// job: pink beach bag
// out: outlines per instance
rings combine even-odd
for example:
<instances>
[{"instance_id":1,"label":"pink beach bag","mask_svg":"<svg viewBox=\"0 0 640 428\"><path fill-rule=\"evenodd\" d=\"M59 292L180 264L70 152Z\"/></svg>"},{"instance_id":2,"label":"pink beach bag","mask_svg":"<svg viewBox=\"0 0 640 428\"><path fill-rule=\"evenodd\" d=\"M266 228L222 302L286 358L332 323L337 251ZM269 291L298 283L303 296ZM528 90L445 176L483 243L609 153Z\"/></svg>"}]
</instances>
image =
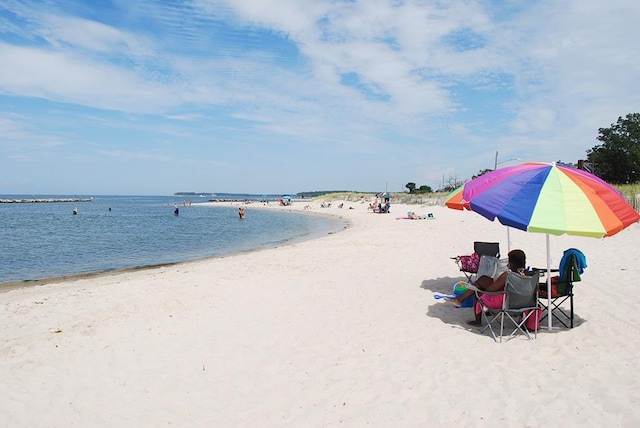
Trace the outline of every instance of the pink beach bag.
<instances>
[{"instance_id":1,"label":"pink beach bag","mask_svg":"<svg viewBox=\"0 0 640 428\"><path fill-rule=\"evenodd\" d=\"M540 320L542 316L542 309L536 309L534 313L532 313L528 319L527 318L526 325L527 329L532 330L539 330L540 322ZM525 316L529 313L527 312L529 311L525 312Z\"/></svg>"},{"instance_id":2,"label":"pink beach bag","mask_svg":"<svg viewBox=\"0 0 640 428\"><path fill-rule=\"evenodd\" d=\"M470 255L465 255L459 256L460 261L460 265L463 271L474 273L478 271L480 260L480 256L475 252Z\"/></svg>"}]
</instances>

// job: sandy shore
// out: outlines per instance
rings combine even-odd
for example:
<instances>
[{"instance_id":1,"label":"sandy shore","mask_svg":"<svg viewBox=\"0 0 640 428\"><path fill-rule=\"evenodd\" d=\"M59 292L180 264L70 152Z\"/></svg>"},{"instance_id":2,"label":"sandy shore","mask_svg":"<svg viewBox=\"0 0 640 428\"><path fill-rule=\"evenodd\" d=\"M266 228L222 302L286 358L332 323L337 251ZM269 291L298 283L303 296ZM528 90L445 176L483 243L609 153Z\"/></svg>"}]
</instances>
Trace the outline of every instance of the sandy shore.
<instances>
[{"instance_id":1,"label":"sandy shore","mask_svg":"<svg viewBox=\"0 0 640 428\"><path fill-rule=\"evenodd\" d=\"M605 240L563 236L550 238L553 265L557 265L565 248L576 247L585 253L589 266L576 290L576 328L541 331L533 342L519 337L501 344L465 324L472 316L472 309L458 309L434 299L434 293L450 293L455 282L463 278L450 257L471 252L473 240L500 241L503 254L507 254L507 228L469 212L454 211L442 207L393 205L391 214L370 214L366 204L346 203L344 208L321 208L312 202L310 211L342 216L352 223L346 230L309 241L240 255L14 289L0 293L2 316L0 331L1 426L340 426L539 426L545 424L636 426L640 421L640 378L635 367L640 341L637 319L640 228L638 224ZM510 231L511 247L525 249L531 266L545 266L545 235ZM435 220L395 220L410 210L420 214L434 213ZM271 206L267 209L304 209L303 202L288 208ZM257 207L247 206L247 222Z\"/></svg>"}]
</instances>

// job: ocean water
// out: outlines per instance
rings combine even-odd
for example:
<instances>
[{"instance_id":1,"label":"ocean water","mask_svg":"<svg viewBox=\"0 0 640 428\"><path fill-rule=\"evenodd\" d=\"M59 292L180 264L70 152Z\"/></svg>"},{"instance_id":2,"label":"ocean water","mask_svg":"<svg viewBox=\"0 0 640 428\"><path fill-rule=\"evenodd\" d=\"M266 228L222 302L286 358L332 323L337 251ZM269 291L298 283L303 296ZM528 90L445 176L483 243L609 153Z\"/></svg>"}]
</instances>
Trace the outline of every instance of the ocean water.
<instances>
[{"instance_id":1,"label":"ocean water","mask_svg":"<svg viewBox=\"0 0 640 428\"><path fill-rule=\"evenodd\" d=\"M344 226L340 220L328 217L276 210L251 209L260 201L245 205L246 217L243 221L238 218L238 205L232 206L227 203L220 203L213 206L204 206L197 204L209 199L194 197L192 205L183 206L183 197L167 196L95 196L88 202L8 203L0 203L0 283L25 281L125 268L163 264L223 255L282 244L293 240L317 237L340 229ZM0 195L0 199L37 198L69 198L69 196ZM174 216L174 203L179 205L179 216ZM74 207L79 213L73 216Z\"/></svg>"}]
</instances>

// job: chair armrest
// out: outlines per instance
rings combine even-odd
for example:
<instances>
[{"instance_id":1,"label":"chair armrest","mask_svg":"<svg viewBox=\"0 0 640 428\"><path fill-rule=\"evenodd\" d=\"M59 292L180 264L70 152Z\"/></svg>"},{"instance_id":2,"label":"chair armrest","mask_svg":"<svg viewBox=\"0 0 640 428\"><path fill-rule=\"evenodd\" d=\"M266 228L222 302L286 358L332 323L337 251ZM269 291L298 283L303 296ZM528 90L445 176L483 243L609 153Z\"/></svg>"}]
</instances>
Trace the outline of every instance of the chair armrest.
<instances>
[{"instance_id":1,"label":"chair armrest","mask_svg":"<svg viewBox=\"0 0 640 428\"><path fill-rule=\"evenodd\" d=\"M530 270L533 271L538 271L540 275L544 275L547 271L547 268L543 268L531 267ZM550 269L549 271L553 273L558 273L559 271L559 269Z\"/></svg>"},{"instance_id":2,"label":"chair armrest","mask_svg":"<svg viewBox=\"0 0 640 428\"><path fill-rule=\"evenodd\" d=\"M467 283L465 287L469 290L478 291L482 291L474 285L469 283Z\"/></svg>"},{"instance_id":3,"label":"chair armrest","mask_svg":"<svg viewBox=\"0 0 640 428\"><path fill-rule=\"evenodd\" d=\"M504 290L491 292L489 291L485 291L478 288L475 285L471 284L467 284L466 287L468 290L472 290L476 292L477 293L481 293L487 295L501 295L506 294L506 290L505 292Z\"/></svg>"}]
</instances>

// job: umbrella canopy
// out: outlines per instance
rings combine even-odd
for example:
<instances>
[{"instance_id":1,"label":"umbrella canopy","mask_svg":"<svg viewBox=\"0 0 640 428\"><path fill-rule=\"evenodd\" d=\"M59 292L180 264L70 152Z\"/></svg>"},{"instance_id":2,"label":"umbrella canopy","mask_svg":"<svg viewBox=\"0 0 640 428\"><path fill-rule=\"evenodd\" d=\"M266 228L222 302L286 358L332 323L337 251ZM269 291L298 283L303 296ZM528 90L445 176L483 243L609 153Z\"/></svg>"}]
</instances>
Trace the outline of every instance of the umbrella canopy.
<instances>
[{"instance_id":1,"label":"umbrella canopy","mask_svg":"<svg viewBox=\"0 0 640 428\"><path fill-rule=\"evenodd\" d=\"M557 235L565 234L600 238L614 235L640 219L640 215L631 207L617 190L599 178L585 171L564 165L552 163L526 163L519 165L502 168L483 175L465 184L462 198L470 203L470 209L491 220L498 219L502 224L522 230Z\"/></svg>"},{"instance_id":2,"label":"umbrella canopy","mask_svg":"<svg viewBox=\"0 0 640 428\"><path fill-rule=\"evenodd\" d=\"M554 163L527 163L519 165L506 167L487 173L465 184L462 198L469 202L470 209L493 221L497 218L504 225L526 231L546 233L547 261L547 289L550 289L550 255L549 234L558 235L566 234L599 238L611 236L640 220L640 215L631 207L617 190L599 178L585 171ZM551 329L552 317L549 313L547 326Z\"/></svg>"},{"instance_id":3,"label":"umbrella canopy","mask_svg":"<svg viewBox=\"0 0 640 428\"><path fill-rule=\"evenodd\" d=\"M390 193L386 192L382 192L378 194L377 197L383 199L387 199L391 198L391 197Z\"/></svg>"},{"instance_id":4,"label":"umbrella canopy","mask_svg":"<svg viewBox=\"0 0 640 428\"><path fill-rule=\"evenodd\" d=\"M446 197L444 202L447 207L452 209L463 210L465 209L470 210L470 207L468 202L464 200L463 195L464 184L453 191Z\"/></svg>"},{"instance_id":5,"label":"umbrella canopy","mask_svg":"<svg viewBox=\"0 0 640 428\"><path fill-rule=\"evenodd\" d=\"M453 191L446 197L444 202L447 207L451 209L462 210L471 210L469 202L465 201L463 197L464 184ZM508 252L511 248L511 244L509 228L507 228L507 234Z\"/></svg>"}]
</instances>

